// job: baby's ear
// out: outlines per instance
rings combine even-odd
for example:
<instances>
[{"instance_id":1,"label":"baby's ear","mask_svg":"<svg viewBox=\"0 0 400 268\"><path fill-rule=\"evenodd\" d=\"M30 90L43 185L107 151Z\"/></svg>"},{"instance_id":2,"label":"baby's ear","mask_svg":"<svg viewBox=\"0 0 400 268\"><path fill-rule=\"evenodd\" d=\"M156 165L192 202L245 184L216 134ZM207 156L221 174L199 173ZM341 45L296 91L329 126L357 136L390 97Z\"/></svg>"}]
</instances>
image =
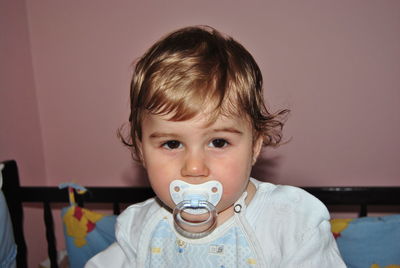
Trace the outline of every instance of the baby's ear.
<instances>
[{"instance_id":1,"label":"baby's ear","mask_svg":"<svg viewBox=\"0 0 400 268\"><path fill-rule=\"evenodd\" d=\"M145 169L146 167L143 155L143 151L142 142L137 138L136 137L136 141L137 149L136 156L141 164L142 164L142 165Z\"/></svg>"},{"instance_id":2,"label":"baby's ear","mask_svg":"<svg viewBox=\"0 0 400 268\"><path fill-rule=\"evenodd\" d=\"M254 141L253 146L253 154L252 165L254 165L255 164L263 146L263 142L264 140L262 135L259 135L257 139Z\"/></svg>"}]
</instances>

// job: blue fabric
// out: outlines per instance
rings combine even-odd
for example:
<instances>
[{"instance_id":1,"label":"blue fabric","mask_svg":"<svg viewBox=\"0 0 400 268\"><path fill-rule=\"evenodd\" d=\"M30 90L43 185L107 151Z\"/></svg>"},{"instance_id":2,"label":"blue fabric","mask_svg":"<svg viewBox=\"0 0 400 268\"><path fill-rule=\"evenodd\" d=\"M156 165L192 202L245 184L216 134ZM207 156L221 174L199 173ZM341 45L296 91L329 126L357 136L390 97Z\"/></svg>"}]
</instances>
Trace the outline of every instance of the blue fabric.
<instances>
[{"instance_id":1,"label":"blue fabric","mask_svg":"<svg viewBox=\"0 0 400 268\"><path fill-rule=\"evenodd\" d=\"M72 236L68 235L67 227L64 221L64 232L70 267L77 268L84 267L84 266L88 260L101 251L105 249L116 240L115 237L115 229L116 215L107 215L109 216L104 216L99 220L95 222L94 229L86 233L86 236L84 237L85 243L83 246L77 246L76 239ZM63 219L67 211L72 207L62 208L62 213Z\"/></svg>"},{"instance_id":2,"label":"blue fabric","mask_svg":"<svg viewBox=\"0 0 400 268\"><path fill-rule=\"evenodd\" d=\"M17 249L14 239L12 227L10 218L7 205L2 191L0 189L0 267L3 268L15 267L15 261Z\"/></svg>"},{"instance_id":3,"label":"blue fabric","mask_svg":"<svg viewBox=\"0 0 400 268\"><path fill-rule=\"evenodd\" d=\"M389 215L391 216L377 217L368 217L356 219L350 222L347 227L340 234L336 241L343 258L348 267L353 268L361 268L370 267L375 264L375 267L384 267L390 265L400 265L400 215Z\"/></svg>"},{"instance_id":4,"label":"blue fabric","mask_svg":"<svg viewBox=\"0 0 400 268\"><path fill-rule=\"evenodd\" d=\"M205 243L194 243L189 241L185 241L178 238L169 223L167 219L162 219L152 234L150 245L150 253L147 258L145 267L156 267L160 268L169 267L202 267L206 268L211 267L225 268L232 267L250 268L256 266L256 259L254 253L251 249L244 231L239 227L233 226L220 237Z\"/></svg>"}]
</instances>

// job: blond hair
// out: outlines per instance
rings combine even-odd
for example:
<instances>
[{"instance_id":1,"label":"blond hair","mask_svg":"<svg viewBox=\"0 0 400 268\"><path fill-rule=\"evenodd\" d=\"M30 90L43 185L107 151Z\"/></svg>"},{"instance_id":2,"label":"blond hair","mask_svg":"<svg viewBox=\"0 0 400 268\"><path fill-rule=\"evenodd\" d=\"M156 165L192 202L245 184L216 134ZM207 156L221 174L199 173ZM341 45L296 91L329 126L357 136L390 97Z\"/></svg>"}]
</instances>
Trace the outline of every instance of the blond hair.
<instances>
[{"instance_id":1,"label":"blond hair","mask_svg":"<svg viewBox=\"0 0 400 268\"><path fill-rule=\"evenodd\" d=\"M231 115L246 116L253 126L255 137L263 137L265 146L275 146L280 143L282 136L283 119L289 110L284 110L274 114L270 113L265 106L263 96L263 81L260 69L251 54L240 44L229 36L225 36L209 26L185 27L167 35L154 44L136 63L131 83L130 100L131 113L129 117L130 131L128 138L122 138L123 143L132 147L135 159L140 159L139 143L142 138L141 121L145 113L164 115L168 115L171 121L182 121L190 119L207 109L211 124L220 115L233 116Z\"/></svg>"}]
</instances>

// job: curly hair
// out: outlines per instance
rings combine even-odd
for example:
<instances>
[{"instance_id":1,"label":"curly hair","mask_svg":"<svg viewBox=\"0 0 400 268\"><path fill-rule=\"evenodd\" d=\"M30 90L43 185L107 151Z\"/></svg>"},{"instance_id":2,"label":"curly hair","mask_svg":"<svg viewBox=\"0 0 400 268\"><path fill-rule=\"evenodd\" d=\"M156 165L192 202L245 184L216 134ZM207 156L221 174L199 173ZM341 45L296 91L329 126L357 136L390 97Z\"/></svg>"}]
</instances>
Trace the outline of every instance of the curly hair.
<instances>
[{"instance_id":1,"label":"curly hair","mask_svg":"<svg viewBox=\"0 0 400 268\"><path fill-rule=\"evenodd\" d=\"M144 113L167 115L170 121L182 121L191 119L201 112L207 112L210 123L214 122L219 115L232 116L245 116L253 126L255 137L263 136L264 146L276 146L281 142L283 126L288 110L282 110L275 113L270 113L264 104L262 74L256 62L250 53L240 44L232 38L221 33L209 26L195 26L180 29L165 36L155 43L136 63L131 81L130 98L129 134L124 138L121 128L118 133L124 144L133 148L133 155L136 160L140 159L139 143L142 138L141 124Z\"/></svg>"}]
</instances>

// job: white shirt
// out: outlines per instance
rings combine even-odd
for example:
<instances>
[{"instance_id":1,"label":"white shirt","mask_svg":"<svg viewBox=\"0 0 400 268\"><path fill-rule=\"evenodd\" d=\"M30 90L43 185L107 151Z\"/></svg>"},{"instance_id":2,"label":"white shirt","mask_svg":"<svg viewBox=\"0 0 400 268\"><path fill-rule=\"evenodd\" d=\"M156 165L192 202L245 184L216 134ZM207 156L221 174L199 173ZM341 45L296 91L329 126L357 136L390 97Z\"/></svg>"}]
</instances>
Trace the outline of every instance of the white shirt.
<instances>
[{"instance_id":1,"label":"white shirt","mask_svg":"<svg viewBox=\"0 0 400 268\"><path fill-rule=\"evenodd\" d=\"M316 198L299 188L290 186L279 186L251 179L257 190L250 204L246 206L230 220L218 227L208 236L194 241L186 240L187 243L208 243L222 235L229 224L241 228L246 236L256 261L253 267L305 267L309 268L316 267L346 267L340 256L336 243L330 230L329 213L324 205ZM167 219L172 224L171 214L166 209L162 207L157 199L153 198L144 202L130 206L117 218L116 232L117 242L112 244L109 248L92 258L84 267L145 267L146 261L151 255L151 240L155 229L163 219ZM175 233L178 239L186 239ZM200 258L197 254L192 258Z\"/></svg>"}]
</instances>

